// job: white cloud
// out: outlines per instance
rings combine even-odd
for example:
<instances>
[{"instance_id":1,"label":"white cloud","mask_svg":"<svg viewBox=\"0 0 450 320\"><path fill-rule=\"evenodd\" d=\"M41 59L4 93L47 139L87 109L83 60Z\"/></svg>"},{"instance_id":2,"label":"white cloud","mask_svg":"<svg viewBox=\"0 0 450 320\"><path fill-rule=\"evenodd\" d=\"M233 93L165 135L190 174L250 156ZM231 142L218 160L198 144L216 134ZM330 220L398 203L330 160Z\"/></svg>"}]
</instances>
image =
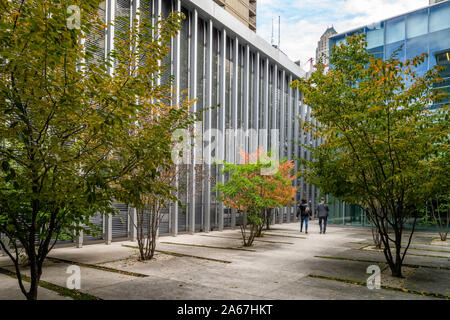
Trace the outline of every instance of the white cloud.
<instances>
[{"instance_id":1,"label":"white cloud","mask_svg":"<svg viewBox=\"0 0 450 320\"><path fill-rule=\"evenodd\" d=\"M274 39L278 38L278 15L281 15L281 50L287 54L294 61L300 60L303 64L310 58L315 56L315 50L319 39L328 26L333 25L338 33L343 32L420 8L428 5L428 0L257 0L257 18L258 24L257 33L265 39L270 42L271 38L271 21L274 17Z\"/></svg>"}]
</instances>

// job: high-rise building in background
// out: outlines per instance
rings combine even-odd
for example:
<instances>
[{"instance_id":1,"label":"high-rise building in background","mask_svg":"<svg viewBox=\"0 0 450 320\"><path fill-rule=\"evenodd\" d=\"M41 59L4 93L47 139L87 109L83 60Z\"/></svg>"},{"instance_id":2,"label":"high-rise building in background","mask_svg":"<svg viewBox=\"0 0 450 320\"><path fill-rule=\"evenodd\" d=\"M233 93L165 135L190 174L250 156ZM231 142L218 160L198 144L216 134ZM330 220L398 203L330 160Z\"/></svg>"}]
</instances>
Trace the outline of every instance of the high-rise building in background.
<instances>
[{"instance_id":1,"label":"high-rise building in background","mask_svg":"<svg viewBox=\"0 0 450 320\"><path fill-rule=\"evenodd\" d=\"M256 4L257 0L212 0L215 2L251 29L251 30L256 31Z\"/></svg>"},{"instance_id":2,"label":"high-rise building in background","mask_svg":"<svg viewBox=\"0 0 450 320\"><path fill-rule=\"evenodd\" d=\"M435 4L441 2L446 0L429 0L429 5Z\"/></svg>"},{"instance_id":3,"label":"high-rise building in background","mask_svg":"<svg viewBox=\"0 0 450 320\"><path fill-rule=\"evenodd\" d=\"M333 26L328 28L327 28L325 32L322 35L319 41L318 40L318 45L316 49L316 62L317 64L320 60L324 65L329 65L329 48L330 50L329 43L329 38L337 33Z\"/></svg>"}]
</instances>

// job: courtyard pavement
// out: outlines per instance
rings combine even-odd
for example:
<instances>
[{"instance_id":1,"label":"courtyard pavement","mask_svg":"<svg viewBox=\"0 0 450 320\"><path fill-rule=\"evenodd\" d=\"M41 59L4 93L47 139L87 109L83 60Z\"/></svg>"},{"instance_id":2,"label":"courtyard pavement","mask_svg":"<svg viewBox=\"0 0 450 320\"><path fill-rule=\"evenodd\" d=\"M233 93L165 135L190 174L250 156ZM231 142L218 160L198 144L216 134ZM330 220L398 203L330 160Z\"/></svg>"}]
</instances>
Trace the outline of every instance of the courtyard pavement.
<instances>
[{"instance_id":1,"label":"courtyard pavement","mask_svg":"<svg viewBox=\"0 0 450 320\"><path fill-rule=\"evenodd\" d=\"M45 265L42 278L46 282L65 288L68 276L67 267L76 263L81 269L81 292L102 299L222 299L226 300L241 299L249 300L272 299L316 299L336 300L343 299L401 299L448 299L450 295L450 245L436 241L437 233L417 231L405 260L404 279L395 279L391 277L382 252L373 249L370 229L361 227L329 226L326 234L319 234L318 221L311 221L308 234L300 233L298 223L276 224L249 248L242 247L239 228L203 233L159 237L155 258L147 262L137 261L136 241L114 242L110 245L100 244L85 245L81 248L61 247L52 250ZM15 279L0 272L0 299L23 299ZM366 270L372 264L381 268L381 289L368 289L365 283L370 275ZM69 299L51 290L39 288L39 299ZM4 270L14 270L7 256L0 258L0 268Z\"/></svg>"}]
</instances>

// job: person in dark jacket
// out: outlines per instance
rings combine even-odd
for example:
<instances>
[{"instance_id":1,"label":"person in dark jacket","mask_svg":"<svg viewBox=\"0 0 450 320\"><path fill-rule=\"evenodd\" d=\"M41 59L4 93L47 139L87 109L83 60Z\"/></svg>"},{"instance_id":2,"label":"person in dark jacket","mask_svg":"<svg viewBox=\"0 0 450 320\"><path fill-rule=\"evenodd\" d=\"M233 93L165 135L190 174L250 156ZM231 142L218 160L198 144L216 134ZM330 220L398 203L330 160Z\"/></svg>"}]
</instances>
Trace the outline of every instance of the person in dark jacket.
<instances>
[{"instance_id":1,"label":"person in dark jacket","mask_svg":"<svg viewBox=\"0 0 450 320\"><path fill-rule=\"evenodd\" d=\"M329 209L327 204L325 204L325 199L322 197L320 202L317 207L317 211L319 220L320 234L324 233L325 235L326 231L327 220ZM322 231L322 221L323 223L323 232Z\"/></svg>"},{"instance_id":2,"label":"person in dark jacket","mask_svg":"<svg viewBox=\"0 0 450 320\"><path fill-rule=\"evenodd\" d=\"M301 203L298 207L296 216L298 221L300 215L300 232L302 232L303 226L304 221L305 223L305 232L307 235L308 231L308 220L311 215L311 211L308 206L307 203L306 199L302 198Z\"/></svg>"}]
</instances>

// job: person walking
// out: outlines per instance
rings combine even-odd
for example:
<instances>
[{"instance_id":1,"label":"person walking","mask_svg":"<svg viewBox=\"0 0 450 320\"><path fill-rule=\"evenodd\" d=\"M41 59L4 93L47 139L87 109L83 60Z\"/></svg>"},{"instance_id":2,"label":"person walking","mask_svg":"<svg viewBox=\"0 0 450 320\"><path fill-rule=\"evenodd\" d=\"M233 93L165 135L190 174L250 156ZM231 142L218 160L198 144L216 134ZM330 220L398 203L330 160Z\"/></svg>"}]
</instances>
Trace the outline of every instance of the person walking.
<instances>
[{"instance_id":1,"label":"person walking","mask_svg":"<svg viewBox=\"0 0 450 320\"><path fill-rule=\"evenodd\" d=\"M317 207L317 211L319 220L320 234L325 234L326 232L327 219L328 215L329 209L327 204L325 204L325 199L322 197ZM322 222L323 224L323 232L322 229Z\"/></svg>"},{"instance_id":2,"label":"person walking","mask_svg":"<svg viewBox=\"0 0 450 320\"><path fill-rule=\"evenodd\" d=\"M300 232L302 232L303 226L304 221L305 223L305 232L307 235L308 231L308 222L310 215L311 217L311 212L307 204L307 202L305 198L303 198L301 199L301 203L298 207L296 216L298 221L300 215Z\"/></svg>"}]
</instances>

